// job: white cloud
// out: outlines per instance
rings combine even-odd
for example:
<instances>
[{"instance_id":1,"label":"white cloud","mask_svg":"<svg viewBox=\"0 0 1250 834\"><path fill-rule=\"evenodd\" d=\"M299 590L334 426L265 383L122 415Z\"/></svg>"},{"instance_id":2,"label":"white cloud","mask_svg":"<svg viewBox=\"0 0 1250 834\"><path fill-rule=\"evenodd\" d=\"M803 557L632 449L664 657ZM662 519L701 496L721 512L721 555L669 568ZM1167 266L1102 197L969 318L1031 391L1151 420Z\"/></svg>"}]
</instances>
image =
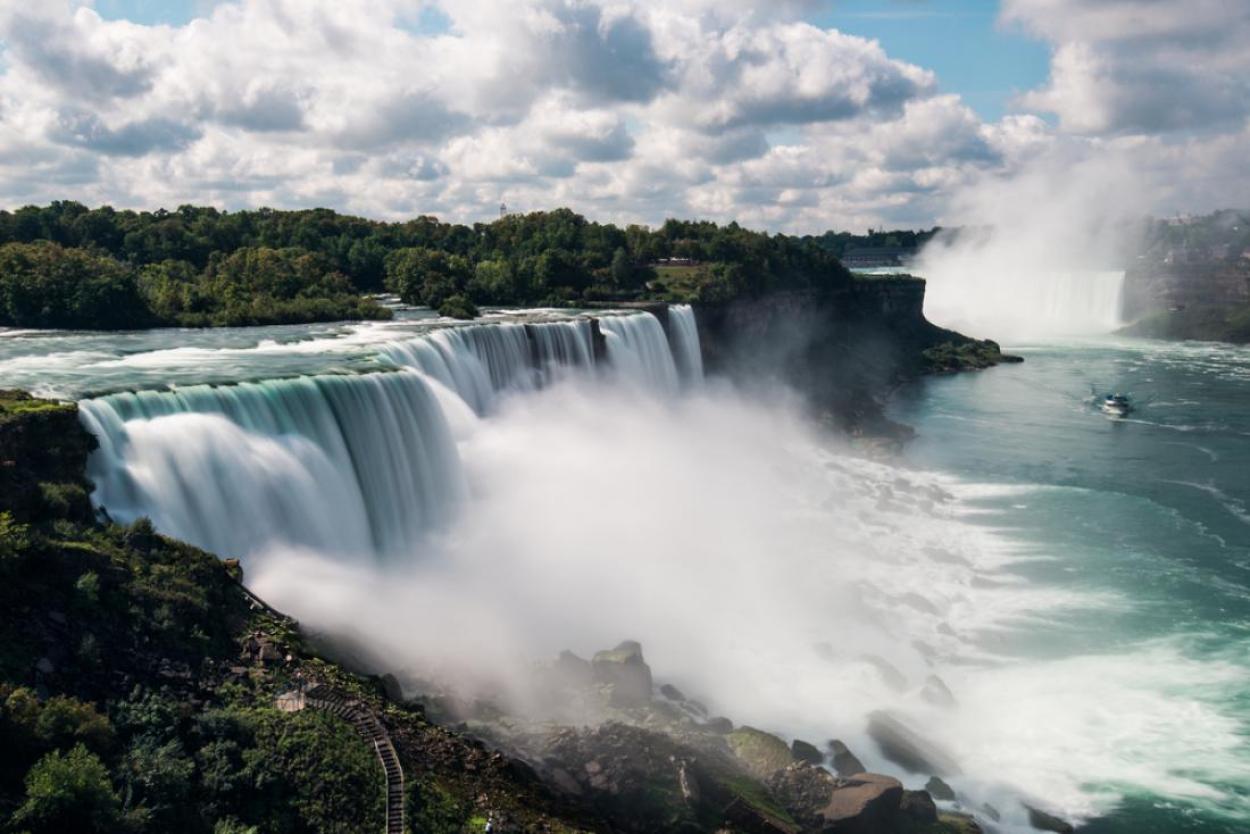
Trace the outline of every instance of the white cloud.
<instances>
[{"instance_id":1,"label":"white cloud","mask_svg":"<svg viewBox=\"0 0 1250 834\"><path fill-rule=\"evenodd\" d=\"M827 3L675 0L226 0L184 26L145 26L101 19L88 5L57 0L0 7L0 202L8 205L68 198L141 207L210 202L228 207L321 204L384 218L429 213L463 221L491 217L500 199L526 211L564 204L608 220L656 222L669 215L697 215L795 231L954 219L952 196L987 178L1007 176L1060 149L1078 158L1113 146L1159 182L1183 173L1233 198L1240 183L1219 171L1245 147L1245 56L1234 46L1247 17L1228 3L1197 0L1186 15L1161 0L1003 0L1004 19L1056 44L1052 79L1022 99L1025 110L1056 112L1059 130L1028 111L986 124L955 95L940 94L934 73L893 58L878 43L803 22ZM1203 201L1197 185L1168 193L1171 201ZM445 16L446 28L413 25L429 9ZM1194 68L1185 62L1204 49L1209 60Z\"/></svg>"}]
</instances>

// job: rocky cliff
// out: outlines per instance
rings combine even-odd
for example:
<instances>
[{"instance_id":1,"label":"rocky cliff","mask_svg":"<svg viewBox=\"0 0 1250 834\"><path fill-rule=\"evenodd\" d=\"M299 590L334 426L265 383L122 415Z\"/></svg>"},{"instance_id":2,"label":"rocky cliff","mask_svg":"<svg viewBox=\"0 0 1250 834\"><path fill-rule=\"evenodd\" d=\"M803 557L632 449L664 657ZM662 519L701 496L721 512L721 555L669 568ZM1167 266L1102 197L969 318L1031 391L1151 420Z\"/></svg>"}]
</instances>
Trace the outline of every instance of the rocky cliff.
<instances>
[{"instance_id":1,"label":"rocky cliff","mask_svg":"<svg viewBox=\"0 0 1250 834\"><path fill-rule=\"evenodd\" d=\"M1003 355L995 342L977 340L932 324L924 316L925 281L909 276L861 278L834 292L786 292L720 304L695 304L706 368L747 381L780 381L807 396L815 409L851 433L898 433L883 417L881 404L886 394L897 384L920 375L983 368L1016 358Z\"/></svg>"},{"instance_id":2,"label":"rocky cliff","mask_svg":"<svg viewBox=\"0 0 1250 834\"><path fill-rule=\"evenodd\" d=\"M1250 343L1250 260L1240 259L1177 264L1155 263L1138 265L1126 273L1123 315L1131 324L1122 331L1128 335L1167 339L1224 341L1236 343Z\"/></svg>"}]
</instances>

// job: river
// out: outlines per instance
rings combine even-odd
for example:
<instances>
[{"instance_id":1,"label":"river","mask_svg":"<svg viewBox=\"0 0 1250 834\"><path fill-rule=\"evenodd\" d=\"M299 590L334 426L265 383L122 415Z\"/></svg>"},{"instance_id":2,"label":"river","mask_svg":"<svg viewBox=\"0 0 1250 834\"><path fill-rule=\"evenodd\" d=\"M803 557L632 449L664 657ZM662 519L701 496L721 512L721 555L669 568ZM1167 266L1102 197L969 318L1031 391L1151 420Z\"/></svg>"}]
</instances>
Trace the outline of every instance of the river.
<instances>
[{"instance_id":1,"label":"river","mask_svg":"<svg viewBox=\"0 0 1250 834\"><path fill-rule=\"evenodd\" d=\"M816 741L844 737L871 768L889 770L921 788L925 774L905 774L877 753L866 731L868 715L885 708L948 752L963 769L950 778L968 811L993 803L1007 832L1028 830L1022 797L1104 834L1245 831L1250 816L1250 350L1101 339L1017 345L1025 364L916 382L896 393L891 414L919 431L898 461L867 459L805 423L789 397L749 395L701 374L693 318L676 312L666 332L646 313L605 322L606 358L597 356L588 322L545 311L492 316L493 326L449 330L425 311L402 311L397 322L114 334L0 333L0 385L82 400L84 421L104 442L90 464L98 502L122 522L148 514L162 531L244 560L250 582L305 623L372 643L403 681L431 676L514 688L531 661L567 648L589 653L629 636L642 640L657 675L741 721ZM1092 396L1114 390L1128 392L1139 407L1127 420L1108 419L1093 407ZM954 705L932 703L932 675L953 693Z\"/></svg>"},{"instance_id":2,"label":"river","mask_svg":"<svg viewBox=\"0 0 1250 834\"><path fill-rule=\"evenodd\" d=\"M1108 814L1082 831L1131 834L1186 831L1246 831L1250 798L1250 409L1250 349L1222 345L1125 340L1109 337L1011 346L1027 362L982 373L928 379L904 388L893 401L893 415L919 431L904 457L912 465L946 473L983 489L969 522L1012 541L1020 559L1013 571L1029 583L1062 590L1077 603L1059 617L1022 622L995 646L1003 658L1033 657L1052 677L1035 681L1059 706L1034 715L1006 704L996 721L1025 723L1045 718L1033 731L1046 751L1033 766L1085 773L1086 790ZM1126 391L1138 406L1127 419L1109 418L1093 408L1092 395Z\"/></svg>"}]
</instances>

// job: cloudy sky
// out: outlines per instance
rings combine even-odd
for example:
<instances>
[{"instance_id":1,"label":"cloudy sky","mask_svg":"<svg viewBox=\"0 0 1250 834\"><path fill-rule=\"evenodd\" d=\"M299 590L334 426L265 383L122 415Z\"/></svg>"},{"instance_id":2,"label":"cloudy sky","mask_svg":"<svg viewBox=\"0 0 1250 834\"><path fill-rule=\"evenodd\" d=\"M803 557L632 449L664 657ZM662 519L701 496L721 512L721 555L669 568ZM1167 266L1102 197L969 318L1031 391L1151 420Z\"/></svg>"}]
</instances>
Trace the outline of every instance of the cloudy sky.
<instances>
[{"instance_id":1,"label":"cloudy sky","mask_svg":"<svg viewBox=\"0 0 1250 834\"><path fill-rule=\"evenodd\" d=\"M1131 178L1136 207L1166 214L1250 203L1250 2L1241 0L429 0L0 0L0 206L63 199L141 208L205 202L228 208L326 206L385 219L427 214L468 221L490 218L502 200L520 211L567 205L598 219L655 223L667 216L702 217L795 232L957 222L968 193L1025 175L1059 183L1111 169Z\"/></svg>"}]
</instances>

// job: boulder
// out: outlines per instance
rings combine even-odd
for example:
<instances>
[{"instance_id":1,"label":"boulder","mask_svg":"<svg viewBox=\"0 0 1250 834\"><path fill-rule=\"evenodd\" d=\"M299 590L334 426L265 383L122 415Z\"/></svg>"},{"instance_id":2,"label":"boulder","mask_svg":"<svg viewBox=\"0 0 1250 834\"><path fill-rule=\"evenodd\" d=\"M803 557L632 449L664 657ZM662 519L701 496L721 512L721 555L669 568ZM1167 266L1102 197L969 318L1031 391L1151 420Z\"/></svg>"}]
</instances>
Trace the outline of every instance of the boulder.
<instances>
[{"instance_id":1,"label":"boulder","mask_svg":"<svg viewBox=\"0 0 1250 834\"><path fill-rule=\"evenodd\" d=\"M551 668L552 675L559 685L569 688L579 689L587 687L594 681L594 674L591 663L568 650L563 650L559 655Z\"/></svg>"},{"instance_id":2,"label":"boulder","mask_svg":"<svg viewBox=\"0 0 1250 834\"><path fill-rule=\"evenodd\" d=\"M789 748L778 736L750 727L744 726L730 733L727 738L731 750L753 776L760 779L767 779L776 772L785 768L794 761Z\"/></svg>"},{"instance_id":3,"label":"boulder","mask_svg":"<svg viewBox=\"0 0 1250 834\"><path fill-rule=\"evenodd\" d=\"M938 819L938 813L936 805L930 794L925 791L905 791L900 804L900 811L917 823L926 825L936 823Z\"/></svg>"},{"instance_id":4,"label":"boulder","mask_svg":"<svg viewBox=\"0 0 1250 834\"><path fill-rule=\"evenodd\" d=\"M828 747L830 751L832 764L837 775L843 777L849 777L863 772L867 769L862 763L849 749L842 741L835 739L828 742Z\"/></svg>"},{"instance_id":5,"label":"boulder","mask_svg":"<svg viewBox=\"0 0 1250 834\"><path fill-rule=\"evenodd\" d=\"M596 652L591 662L594 680L598 683L607 685L610 689L610 702L615 706L640 706L650 702L652 694L652 677L650 668L644 661L640 644L634 641L624 641L613 650Z\"/></svg>"},{"instance_id":6,"label":"boulder","mask_svg":"<svg viewBox=\"0 0 1250 834\"><path fill-rule=\"evenodd\" d=\"M688 806L698 806L701 796L701 792L698 780L691 764L685 760L679 760L677 774L679 788L683 800Z\"/></svg>"},{"instance_id":7,"label":"boulder","mask_svg":"<svg viewBox=\"0 0 1250 834\"><path fill-rule=\"evenodd\" d=\"M791 745L791 754L795 760L809 763L815 765L819 765L823 763L824 757L820 750L813 745L803 740L795 739Z\"/></svg>"},{"instance_id":8,"label":"boulder","mask_svg":"<svg viewBox=\"0 0 1250 834\"><path fill-rule=\"evenodd\" d=\"M884 658L874 654L863 654L860 659L874 667L885 684L896 692L903 692L908 688L908 682L906 676L895 666Z\"/></svg>"},{"instance_id":9,"label":"boulder","mask_svg":"<svg viewBox=\"0 0 1250 834\"><path fill-rule=\"evenodd\" d=\"M953 694L942 679L936 675L929 675L921 692L922 697L931 704L946 708L952 708L957 705Z\"/></svg>"},{"instance_id":10,"label":"boulder","mask_svg":"<svg viewBox=\"0 0 1250 834\"><path fill-rule=\"evenodd\" d=\"M1075 830L1073 826L1065 821L1041 809L1025 804L1030 825L1034 828L1042 831L1053 832L1057 834L1071 834Z\"/></svg>"},{"instance_id":11,"label":"boulder","mask_svg":"<svg viewBox=\"0 0 1250 834\"><path fill-rule=\"evenodd\" d=\"M718 716L708 719L703 725L704 728L712 732L720 734L728 734L734 731L734 727L733 722L725 716Z\"/></svg>"},{"instance_id":12,"label":"boulder","mask_svg":"<svg viewBox=\"0 0 1250 834\"><path fill-rule=\"evenodd\" d=\"M995 822L1001 821L1001 814L995 806L987 802L982 804L980 809L983 814L991 820Z\"/></svg>"},{"instance_id":13,"label":"boulder","mask_svg":"<svg viewBox=\"0 0 1250 834\"><path fill-rule=\"evenodd\" d=\"M831 795L829 802L821 812L821 816L826 823L825 830L846 834L875 834L893 829L898 816L904 793L901 783L891 777L877 774L861 773L851 779L839 780Z\"/></svg>"},{"instance_id":14,"label":"boulder","mask_svg":"<svg viewBox=\"0 0 1250 834\"><path fill-rule=\"evenodd\" d=\"M926 738L906 724L902 719L888 712L878 711L869 715L868 732L888 760L913 773L927 773L941 777L958 776L962 772L954 759L940 747Z\"/></svg>"},{"instance_id":15,"label":"boulder","mask_svg":"<svg viewBox=\"0 0 1250 834\"><path fill-rule=\"evenodd\" d=\"M935 799L941 801L952 801L956 798L954 790L944 781L936 776L932 776L925 785L925 790Z\"/></svg>"},{"instance_id":16,"label":"boulder","mask_svg":"<svg viewBox=\"0 0 1250 834\"><path fill-rule=\"evenodd\" d=\"M663 684L659 689L660 694L671 701L682 702L686 700L683 693L676 687L670 684Z\"/></svg>"},{"instance_id":17,"label":"boulder","mask_svg":"<svg viewBox=\"0 0 1250 834\"><path fill-rule=\"evenodd\" d=\"M405 699L402 687L394 674L386 673L380 676L379 681L388 700L394 703L403 703Z\"/></svg>"},{"instance_id":18,"label":"boulder","mask_svg":"<svg viewBox=\"0 0 1250 834\"><path fill-rule=\"evenodd\" d=\"M940 826L937 830L947 834L984 834L984 830L971 815L950 811L938 813L938 821Z\"/></svg>"}]
</instances>

